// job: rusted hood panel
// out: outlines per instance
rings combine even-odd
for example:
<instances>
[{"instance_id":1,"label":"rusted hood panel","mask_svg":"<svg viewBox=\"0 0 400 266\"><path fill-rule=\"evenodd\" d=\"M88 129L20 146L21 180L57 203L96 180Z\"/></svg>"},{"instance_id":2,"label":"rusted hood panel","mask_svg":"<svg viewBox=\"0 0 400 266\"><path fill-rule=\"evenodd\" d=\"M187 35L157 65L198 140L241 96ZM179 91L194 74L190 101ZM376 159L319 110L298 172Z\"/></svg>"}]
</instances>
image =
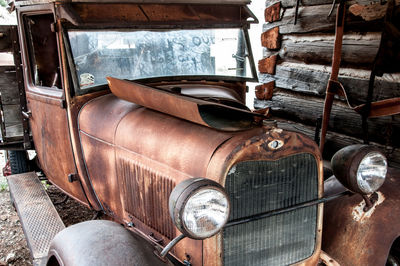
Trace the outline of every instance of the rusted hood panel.
<instances>
[{"instance_id":1,"label":"rusted hood panel","mask_svg":"<svg viewBox=\"0 0 400 266\"><path fill-rule=\"evenodd\" d=\"M110 88L113 94L120 98L160 112L180 118L205 126L226 131L238 131L253 128L255 125L255 117L259 117L260 115L247 110L228 106L180 94L179 95L163 89L151 87L137 83L127 81L109 77L107 78Z\"/></svg>"},{"instance_id":2,"label":"rusted hood panel","mask_svg":"<svg viewBox=\"0 0 400 266\"><path fill-rule=\"evenodd\" d=\"M113 95L107 95L95 99L82 108L79 119L80 130L88 135L113 145L118 148L126 149L161 163L168 165L173 168L193 176L204 176L211 157L217 147L233 136L228 132L217 132L212 129L183 121L183 120L154 111L120 99Z\"/></svg>"}]
</instances>

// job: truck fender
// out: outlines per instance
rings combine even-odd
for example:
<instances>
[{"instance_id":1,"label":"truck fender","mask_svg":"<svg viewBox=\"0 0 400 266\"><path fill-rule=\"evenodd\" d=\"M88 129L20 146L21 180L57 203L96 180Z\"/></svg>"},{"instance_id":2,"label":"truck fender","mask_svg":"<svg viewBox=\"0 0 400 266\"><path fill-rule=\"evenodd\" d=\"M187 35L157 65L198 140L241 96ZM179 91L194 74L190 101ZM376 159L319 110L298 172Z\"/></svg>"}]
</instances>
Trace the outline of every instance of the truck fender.
<instances>
[{"instance_id":1,"label":"truck fender","mask_svg":"<svg viewBox=\"0 0 400 266\"><path fill-rule=\"evenodd\" d=\"M323 230L322 249L336 260L342 265L385 265L391 248L393 243L400 236L400 171L389 167L388 172L384 185L378 190L378 200L370 210L366 212L362 211L365 203L362 197L358 194L354 194L350 196L345 196L326 203L324 207L324 219Z\"/></svg>"},{"instance_id":2,"label":"truck fender","mask_svg":"<svg viewBox=\"0 0 400 266\"><path fill-rule=\"evenodd\" d=\"M51 265L72 266L77 265L82 266L105 265L172 265L169 263L165 263L158 258L154 253L154 247L145 240L129 231L122 226L114 222L103 220L93 220L76 224L66 228L58 233L52 241L49 251L47 265Z\"/></svg>"}]
</instances>

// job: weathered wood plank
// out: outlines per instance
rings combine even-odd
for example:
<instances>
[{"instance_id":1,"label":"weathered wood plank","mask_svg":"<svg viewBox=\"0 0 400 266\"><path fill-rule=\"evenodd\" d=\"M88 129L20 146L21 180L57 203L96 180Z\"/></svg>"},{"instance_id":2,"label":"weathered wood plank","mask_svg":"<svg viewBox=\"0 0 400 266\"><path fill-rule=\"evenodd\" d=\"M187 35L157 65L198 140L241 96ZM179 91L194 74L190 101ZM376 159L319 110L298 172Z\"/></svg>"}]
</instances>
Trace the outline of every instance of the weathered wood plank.
<instances>
[{"instance_id":1,"label":"weathered wood plank","mask_svg":"<svg viewBox=\"0 0 400 266\"><path fill-rule=\"evenodd\" d=\"M19 93L16 78L15 67L13 66L0 66L0 87L1 99L3 104L19 104Z\"/></svg>"},{"instance_id":2,"label":"weathered wood plank","mask_svg":"<svg viewBox=\"0 0 400 266\"><path fill-rule=\"evenodd\" d=\"M364 142L360 139L354 138L349 136L337 133L330 131L328 131L326 138L326 142L324 150L324 158L330 160L334 153L346 146L357 144L361 144ZM315 134L315 127L308 126L301 123L297 123L290 121L278 119L278 127L283 129L301 133L304 134L313 139ZM376 143L370 143L383 151L387 157L390 167L400 167L400 149L396 149L390 146L387 146Z\"/></svg>"},{"instance_id":3,"label":"weathered wood plank","mask_svg":"<svg viewBox=\"0 0 400 266\"><path fill-rule=\"evenodd\" d=\"M285 35L282 40L280 58L286 61L302 62L308 64L320 64L331 65L334 42L334 35L332 34L327 35L323 34L316 35L299 35ZM380 33L369 33L365 35L353 34L344 37L342 51L342 67L349 67L371 69L379 47L381 35Z\"/></svg>"},{"instance_id":4,"label":"weathered wood plank","mask_svg":"<svg viewBox=\"0 0 400 266\"><path fill-rule=\"evenodd\" d=\"M276 87L283 88L289 90L315 95L324 96L330 73L315 70L311 70L303 67L300 64L296 67L281 65L277 65L275 75L265 74L260 74L260 82L265 83L275 80ZM339 79L345 88L352 103L356 103L363 102L367 96L368 84L369 80L367 79L345 76L340 76ZM378 77L375 82L374 96L374 100L386 99L396 97L400 97L400 82L390 82Z\"/></svg>"},{"instance_id":5,"label":"weathered wood plank","mask_svg":"<svg viewBox=\"0 0 400 266\"><path fill-rule=\"evenodd\" d=\"M269 30L261 34L261 45L265 47L272 50L279 50L281 47L281 36L279 33L279 29L280 28L276 27Z\"/></svg>"},{"instance_id":6,"label":"weathered wood plank","mask_svg":"<svg viewBox=\"0 0 400 266\"><path fill-rule=\"evenodd\" d=\"M255 99L254 105L256 109L270 107L272 110L272 114L292 120L296 122L301 122L310 125L315 125L317 120L322 114L324 99L312 96L307 96L303 94L295 93L283 90L275 90L274 94L271 100L267 101L262 101ZM329 130L358 138L363 138L363 133L361 121L361 116L340 102L336 101L333 106L329 126ZM400 146L400 138L398 138L400 131L400 115L392 117L386 117L369 119L369 130L370 140L378 143L385 144L390 141L393 146ZM391 137L386 134L390 131L392 132Z\"/></svg>"},{"instance_id":7,"label":"weathered wood plank","mask_svg":"<svg viewBox=\"0 0 400 266\"><path fill-rule=\"evenodd\" d=\"M20 105L3 105L3 107L5 122L6 127L11 126L22 124L22 117L21 112Z\"/></svg>"},{"instance_id":8,"label":"weathered wood plank","mask_svg":"<svg viewBox=\"0 0 400 266\"><path fill-rule=\"evenodd\" d=\"M300 2L300 6L310 6L317 5L332 4L332 0L301 0ZM267 0L266 3L267 6L271 5L277 2L281 2L282 7L294 7L296 4L296 0ZM358 4L363 5L367 5L371 3L378 3L381 1L379 0L352 0L345 2L348 4L346 5Z\"/></svg>"},{"instance_id":9,"label":"weathered wood plank","mask_svg":"<svg viewBox=\"0 0 400 266\"><path fill-rule=\"evenodd\" d=\"M273 81L271 82L256 86L255 89L255 94L258 100L269 100L272 98L274 89L275 89L275 82Z\"/></svg>"},{"instance_id":10,"label":"weathered wood plank","mask_svg":"<svg viewBox=\"0 0 400 266\"><path fill-rule=\"evenodd\" d=\"M265 21L268 22L274 22L279 20L280 19L281 11L281 6L280 2L278 2L274 4L270 6L269 6L265 9L264 16Z\"/></svg>"},{"instance_id":11,"label":"weathered wood plank","mask_svg":"<svg viewBox=\"0 0 400 266\"><path fill-rule=\"evenodd\" d=\"M14 26L14 28L17 26L4 25L0 25L0 52L8 52L12 51L12 40L10 36L11 36L11 30Z\"/></svg>"},{"instance_id":12,"label":"weathered wood plank","mask_svg":"<svg viewBox=\"0 0 400 266\"><path fill-rule=\"evenodd\" d=\"M7 138L22 137L23 135L23 128L22 123L20 124L9 126L7 126L5 130L6 130L6 136Z\"/></svg>"},{"instance_id":13,"label":"weathered wood plank","mask_svg":"<svg viewBox=\"0 0 400 266\"><path fill-rule=\"evenodd\" d=\"M285 10L281 20L273 23L268 23L263 25L263 31L266 31L278 26L281 34L300 34L298 33L328 32L333 33L335 28L336 8L328 18L328 14L331 8L331 5L319 5L317 6L303 6L299 8L298 17L298 21L296 25L294 25L294 20L295 8L288 8ZM348 12L346 13L346 24L345 31L355 31L366 32L381 31L383 19L366 22L361 17L355 16Z\"/></svg>"},{"instance_id":14,"label":"weathered wood plank","mask_svg":"<svg viewBox=\"0 0 400 266\"><path fill-rule=\"evenodd\" d=\"M258 69L260 73L264 73L274 75L275 73L276 64L278 56L277 55L273 55L271 56L258 61Z\"/></svg>"}]
</instances>

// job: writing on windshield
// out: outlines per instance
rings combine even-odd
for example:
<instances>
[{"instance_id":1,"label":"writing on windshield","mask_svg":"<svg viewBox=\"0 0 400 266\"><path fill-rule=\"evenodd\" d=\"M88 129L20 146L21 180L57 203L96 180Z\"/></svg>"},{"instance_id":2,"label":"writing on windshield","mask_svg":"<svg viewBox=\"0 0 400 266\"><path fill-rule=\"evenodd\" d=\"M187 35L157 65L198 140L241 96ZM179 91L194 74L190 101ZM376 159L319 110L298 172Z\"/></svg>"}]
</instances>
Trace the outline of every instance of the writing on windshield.
<instances>
[{"instance_id":1,"label":"writing on windshield","mask_svg":"<svg viewBox=\"0 0 400 266\"><path fill-rule=\"evenodd\" d=\"M243 33L240 29L207 29L203 30L142 31L83 31L79 30L69 31L68 35L79 81L82 89L106 83L106 77L111 76L129 80L157 77L180 76L218 76L247 77L251 71L247 70L249 66Z\"/></svg>"}]
</instances>

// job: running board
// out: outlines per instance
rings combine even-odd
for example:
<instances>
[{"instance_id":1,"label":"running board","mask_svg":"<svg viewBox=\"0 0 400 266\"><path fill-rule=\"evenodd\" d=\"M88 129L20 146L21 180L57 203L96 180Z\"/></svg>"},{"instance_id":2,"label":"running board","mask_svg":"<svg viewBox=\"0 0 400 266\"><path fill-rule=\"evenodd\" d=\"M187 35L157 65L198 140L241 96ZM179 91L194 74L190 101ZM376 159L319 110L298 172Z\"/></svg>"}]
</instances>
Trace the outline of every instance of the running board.
<instances>
[{"instance_id":1,"label":"running board","mask_svg":"<svg viewBox=\"0 0 400 266\"><path fill-rule=\"evenodd\" d=\"M33 260L33 265L41 266L46 264L49 247L52 240L56 234L65 228L65 227L54 206L47 194L42 183L40 181L35 172L12 175L7 177L10 191L11 199L18 213L27 242L30 249Z\"/></svg>"}]
</instances>

